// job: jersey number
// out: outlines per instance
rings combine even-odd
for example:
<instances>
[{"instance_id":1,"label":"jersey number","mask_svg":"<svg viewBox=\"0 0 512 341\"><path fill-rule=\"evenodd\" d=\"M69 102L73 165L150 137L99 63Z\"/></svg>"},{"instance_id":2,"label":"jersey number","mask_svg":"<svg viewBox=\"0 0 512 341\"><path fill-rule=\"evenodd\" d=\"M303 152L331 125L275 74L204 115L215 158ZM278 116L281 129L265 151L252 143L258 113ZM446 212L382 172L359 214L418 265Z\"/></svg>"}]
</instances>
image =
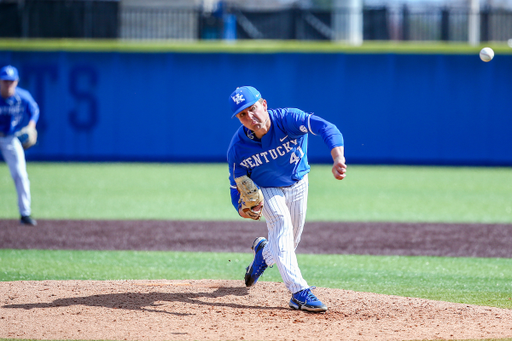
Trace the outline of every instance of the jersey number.
<instances>
[{"instance_id":1,"label":"jersey number","mask_svg":"<svg viewBox=\"0 0 512 341\"><path fill-rule=\"evenodd\" d=\"M290 164L294 163L298 163L303 156L304 156L304 152L302 150L300 146L296 148L299 153L299 156L297 156L295 152L292 152L290 158Z\"/></svg>"}]
</instances>

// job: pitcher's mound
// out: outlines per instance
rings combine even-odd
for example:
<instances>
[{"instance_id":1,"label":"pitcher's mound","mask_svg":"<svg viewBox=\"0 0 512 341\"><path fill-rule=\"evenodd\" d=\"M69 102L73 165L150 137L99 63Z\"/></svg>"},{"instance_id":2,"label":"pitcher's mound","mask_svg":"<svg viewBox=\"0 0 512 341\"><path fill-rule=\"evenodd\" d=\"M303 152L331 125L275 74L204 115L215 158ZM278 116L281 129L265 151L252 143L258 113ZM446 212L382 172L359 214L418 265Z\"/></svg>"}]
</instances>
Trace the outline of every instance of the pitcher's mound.
<instances>
[{"instance_id":1,"label":"pitcher's mound","mask_svg":"<svg viewBox=\"0 0 512 341\"><path fill-rule=\"evenodd\" d=\"M512 310L357 292L344 290L320 288L313 290L317 297L328 306L329 310L322 314L291 310L288 306L290 295L282 283L258 282L253 288L245 288L243 281L192 280L184 281L156 280L127 280L123 281L32 281L0 282L0 338L40 339L135 340L385 340L482 339L512 337Z\"/></svg>"}]
</instances>

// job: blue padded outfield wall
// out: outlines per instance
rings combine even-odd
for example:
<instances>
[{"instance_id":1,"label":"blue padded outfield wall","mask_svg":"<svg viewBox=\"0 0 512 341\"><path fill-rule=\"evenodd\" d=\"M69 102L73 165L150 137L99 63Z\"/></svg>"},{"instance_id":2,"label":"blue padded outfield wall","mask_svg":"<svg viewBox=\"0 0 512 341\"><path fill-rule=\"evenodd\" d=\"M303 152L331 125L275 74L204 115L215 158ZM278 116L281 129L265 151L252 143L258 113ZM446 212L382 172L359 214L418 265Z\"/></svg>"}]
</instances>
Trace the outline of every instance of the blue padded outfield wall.
<instances>
[{"instance_id":1,"label":"blue padded outfield wall","mask_svg":"<svg viewBox=\"0 0 512 341\"><path fill-rule=\"evenodd\" d=\"M512 165L512 55L498 55L489 63L481 62L477 55L460 54L330 53L183 53L79 52L57 51L46 52L8 51L0 51L0 63L18 66L21 78L19 86L28 89L40 105L39 143L27 152L27 160L70 161L142 161L225 162L228 144L239 123L237 119L230 119L228 97L237 86L252 85L259 89L271 108L291 106L314 113L336 124L344 134L347 162L353 164ZM310 136L310 162L331 162L330 154L320 137Z\"/></svg>"}]
</instances>

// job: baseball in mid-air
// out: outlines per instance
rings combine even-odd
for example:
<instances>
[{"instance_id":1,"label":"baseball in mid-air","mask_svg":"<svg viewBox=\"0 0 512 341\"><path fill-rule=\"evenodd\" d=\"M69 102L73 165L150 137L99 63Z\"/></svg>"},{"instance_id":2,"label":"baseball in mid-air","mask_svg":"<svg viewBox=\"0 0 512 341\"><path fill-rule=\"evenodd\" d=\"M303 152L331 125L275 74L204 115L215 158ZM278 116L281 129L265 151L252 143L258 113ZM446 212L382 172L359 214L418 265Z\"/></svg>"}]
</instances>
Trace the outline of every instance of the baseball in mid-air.
<instances>
[{"instance_id":1,"label":"baseball in mid-air","mask_svg":"<svg viewBox=\"0 0 512 341\"><path fill-rule=\"evenodd\" d=\"M492 60L494 56L494 51L489 47L486 47L482 48L479 55L481 60L485 62L488 62Z\"/></svg>"}]
</instances>

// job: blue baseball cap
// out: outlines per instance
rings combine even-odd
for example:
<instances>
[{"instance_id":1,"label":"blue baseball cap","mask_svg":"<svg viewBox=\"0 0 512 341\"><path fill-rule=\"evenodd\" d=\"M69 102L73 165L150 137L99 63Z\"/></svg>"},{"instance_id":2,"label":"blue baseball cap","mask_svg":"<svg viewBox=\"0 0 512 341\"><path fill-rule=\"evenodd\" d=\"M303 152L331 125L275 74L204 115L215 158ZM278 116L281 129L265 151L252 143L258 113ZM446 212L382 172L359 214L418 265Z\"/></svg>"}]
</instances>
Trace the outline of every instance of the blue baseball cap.
<instances>
[{"instance_id":1,"label":"blue baseball cap","mask_svg":"<svg viewBox=\"0 0 512 341\"><path fill-rule=\"evenodd\" d=\"M0 69L0 80L7 80L14 81L19 80L18 71L14 66L8 65Z\"/></svg>"},{"instance_id":2,"label":"blue baseball cap","mask_svg":"<svg viewBox=\"0 0 512 341\"><path fill-rule=\"evenodd\" d=\"M251 106L258 101L261 97L260 92L253 87L249 86L243 86L236 89L230 96L229 100L231 109L233 113L232 118L236 116L239 112Z\"/></svg>"}]
</instances>

